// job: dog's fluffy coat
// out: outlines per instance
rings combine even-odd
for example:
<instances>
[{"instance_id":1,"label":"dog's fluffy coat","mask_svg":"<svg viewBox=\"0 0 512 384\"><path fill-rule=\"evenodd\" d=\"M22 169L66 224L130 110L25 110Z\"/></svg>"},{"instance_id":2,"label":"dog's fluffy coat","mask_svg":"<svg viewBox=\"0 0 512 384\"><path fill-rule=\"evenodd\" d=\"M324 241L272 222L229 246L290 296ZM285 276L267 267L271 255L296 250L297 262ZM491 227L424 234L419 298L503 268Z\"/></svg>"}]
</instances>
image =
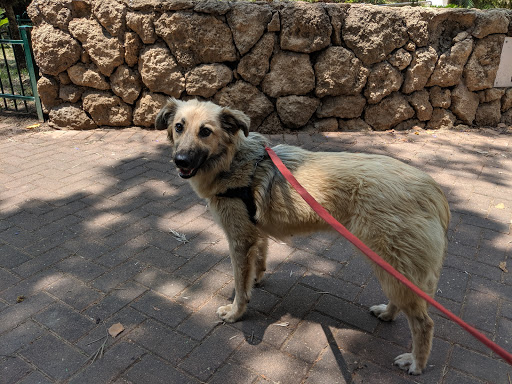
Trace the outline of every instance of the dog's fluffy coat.
<instances>
[{"instance_id":1,"label":"dog's fluffy coat","mask_svg":"<svg viewBox=\"0 0 512 384\"><path fill-rule=\"evenodd\" d=\"M182 177L187 178L197 194L208 201L212 213L225 232L228 239L235 281L235 297L233 303L219 308L217 312L224 321L233 322L242 317L250 297L253 284L263 278L266 264L268 237L285 238L291 235L331 229L290 186L265 153L266 138L258 134L248 132L250 119L242 112L195 100L186 102L171 99L156 117L156 128L167 129L173 148L174 159ZM374 251L429 295L434 296L447 245L446 235L450 217L449 207L441 189L432 178L419 170L386 156L348 153L317 153L286 145L278 145L273 149L302 185L340 222ZM407 317L412 335L412 352L398 356L394 363L414 374L420 374L426 365L432 344L433 323L427 312L427 304L395 279L371 264L390 303L373 306L369 309L382 320L391 321L402 310ZM219 196L229 189L248 186L252 189L257 214L252 220L242 199Z\"/></svg>"}]
</instances>

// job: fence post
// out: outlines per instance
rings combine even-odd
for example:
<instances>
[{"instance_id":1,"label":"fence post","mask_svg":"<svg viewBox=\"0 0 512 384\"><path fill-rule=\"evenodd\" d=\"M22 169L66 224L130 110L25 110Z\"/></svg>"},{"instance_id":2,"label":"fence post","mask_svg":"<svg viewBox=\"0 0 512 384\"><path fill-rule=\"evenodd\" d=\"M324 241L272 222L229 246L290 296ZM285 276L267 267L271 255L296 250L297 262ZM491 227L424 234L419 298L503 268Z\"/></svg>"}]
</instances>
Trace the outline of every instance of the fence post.
<instances>
[{"instance_id":1,"label":"fence post","mask_svg":"<svg viewBox=\"0 0 512 384\"><path fill-rule=\"evenodd\" d=\"M31 49L26 28L31 28L31 26L19 26L21 36L23 42L27 68L29 75L36 108L39 121L44 121L44 118L40 99L38 94L37 87L37 80L34 67L31 53Z\"/></svg>"}]
</instances>

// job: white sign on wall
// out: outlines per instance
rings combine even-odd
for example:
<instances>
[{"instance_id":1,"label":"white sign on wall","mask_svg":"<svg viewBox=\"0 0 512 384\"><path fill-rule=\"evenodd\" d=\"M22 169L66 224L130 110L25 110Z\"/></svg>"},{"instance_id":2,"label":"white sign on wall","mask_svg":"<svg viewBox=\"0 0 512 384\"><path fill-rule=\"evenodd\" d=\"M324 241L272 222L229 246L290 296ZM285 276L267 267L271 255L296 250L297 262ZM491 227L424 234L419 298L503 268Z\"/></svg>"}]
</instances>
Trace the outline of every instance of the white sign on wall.
<instances>
[{"instance_id":1,"label":"white sign on wall","mask_svg":"<svg viewBox=\"0 0 512 384\"><path fill-rule=\"evenodd\" d=\"M512 87L512 37L505 37L500 59L499 67L495 78L494 87Z\"/></svg>"}]
</instances>

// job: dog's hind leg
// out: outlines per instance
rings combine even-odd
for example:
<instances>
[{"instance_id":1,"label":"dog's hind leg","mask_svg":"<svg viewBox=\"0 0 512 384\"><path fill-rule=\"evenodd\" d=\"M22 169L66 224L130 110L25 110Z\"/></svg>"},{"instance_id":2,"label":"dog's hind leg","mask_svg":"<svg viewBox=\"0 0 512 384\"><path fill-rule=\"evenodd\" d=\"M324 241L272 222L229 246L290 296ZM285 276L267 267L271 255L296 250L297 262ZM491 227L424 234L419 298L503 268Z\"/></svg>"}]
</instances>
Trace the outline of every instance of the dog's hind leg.
<instances>
[{"instance_id":1,"label":"dog's hind leg","mask_svg":"<svg viewBox=\"0 0 512 384\"><path fill-rule=\"evenodd\" d=\"M266 270L266 262L268 251L268 237L260 237L257 242L258 248L258 256L255 261L255 270L256 274L255 279L255 284L259 284L263 278L264 274Z\"/></svg>"},{"instance_id":2,"label":"dog's hind leg","mask_svg":"<svg viewBox=\"0 0 512 384\"><path fill-rule=\"evenodd\" d=\"M412 337L412 353L405 353L396 357L394 363L402 369L407 370L409 374L417 375L421 374L426 365L431 350L434 328L434 324L427 312L427 305L424 299L419 299L411 306L402 308L407 317Z\"/></svg>"},{"instance_id":3,"label":"dog's hind leg","mask_svg":"<svg viewBox=\"0 0 512 384\"><path fill-rule=\"evenodd\" d=\"M256 265L259 255L259 244L256 240L252 245L242 244L231 247L231 261L234 274L235 286L235 297L233 303L218 308L217 313L221 319L227 322L234 322L240 318L244 313L251 296L251 291L255 280L256 272Z\"/></svg>"},{"instance_id":4,"label":"dog's hind leg","mask_svg":"<svg viewBox=\"0 0 512 384\"><path fill-rule=\"evenodd\" d=\"M370 308L370 312L381 320L384 321L390 321L394 320L399 313L401 309L392 302L390 300L387 305L385 304L375 305Z\"/></svg>"}]
</instances>

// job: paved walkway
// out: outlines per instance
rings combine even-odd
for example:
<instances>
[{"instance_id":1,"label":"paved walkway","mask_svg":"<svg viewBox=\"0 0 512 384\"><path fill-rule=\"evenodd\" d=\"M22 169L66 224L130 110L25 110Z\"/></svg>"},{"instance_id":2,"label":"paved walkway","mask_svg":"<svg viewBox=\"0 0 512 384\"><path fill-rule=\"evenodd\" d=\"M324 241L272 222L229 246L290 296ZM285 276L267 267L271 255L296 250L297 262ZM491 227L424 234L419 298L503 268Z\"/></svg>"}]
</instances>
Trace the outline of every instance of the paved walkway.
<instances>
[{"instance_id":1,"label":"paved walkway","mask_svg":"<svg viewBox=\"0 0 512 384\"><path fill-rule=\"evenodd\" d=\"M392 324L381 322L367 312L370 306L385 300L365 261L339 237L326 234L297 239L291 244L271 243L268 273L261 287L257 289L244 320L231 325L219 323L214 311L227 302L234 292L227 243L206 208L174 170L164 132L129 129L121 130L21 132L0 136L0 383L221 383L226 384L265 383L511 383L512 368L434 310L435 338L428 368L422 376L411 377L392 365L393 357L410 349L410 335L403 314ZM489 131L458 132L358 133L272 136L273 143L286 142L317 149L356 151L389 154L426 170L445 188L452 210L449 252L436 296L441 303L512 352L512 134L508 134ZM107 336L107 329L118 322L125 328L118 336Z\"/></svg>"}]
</instances>

